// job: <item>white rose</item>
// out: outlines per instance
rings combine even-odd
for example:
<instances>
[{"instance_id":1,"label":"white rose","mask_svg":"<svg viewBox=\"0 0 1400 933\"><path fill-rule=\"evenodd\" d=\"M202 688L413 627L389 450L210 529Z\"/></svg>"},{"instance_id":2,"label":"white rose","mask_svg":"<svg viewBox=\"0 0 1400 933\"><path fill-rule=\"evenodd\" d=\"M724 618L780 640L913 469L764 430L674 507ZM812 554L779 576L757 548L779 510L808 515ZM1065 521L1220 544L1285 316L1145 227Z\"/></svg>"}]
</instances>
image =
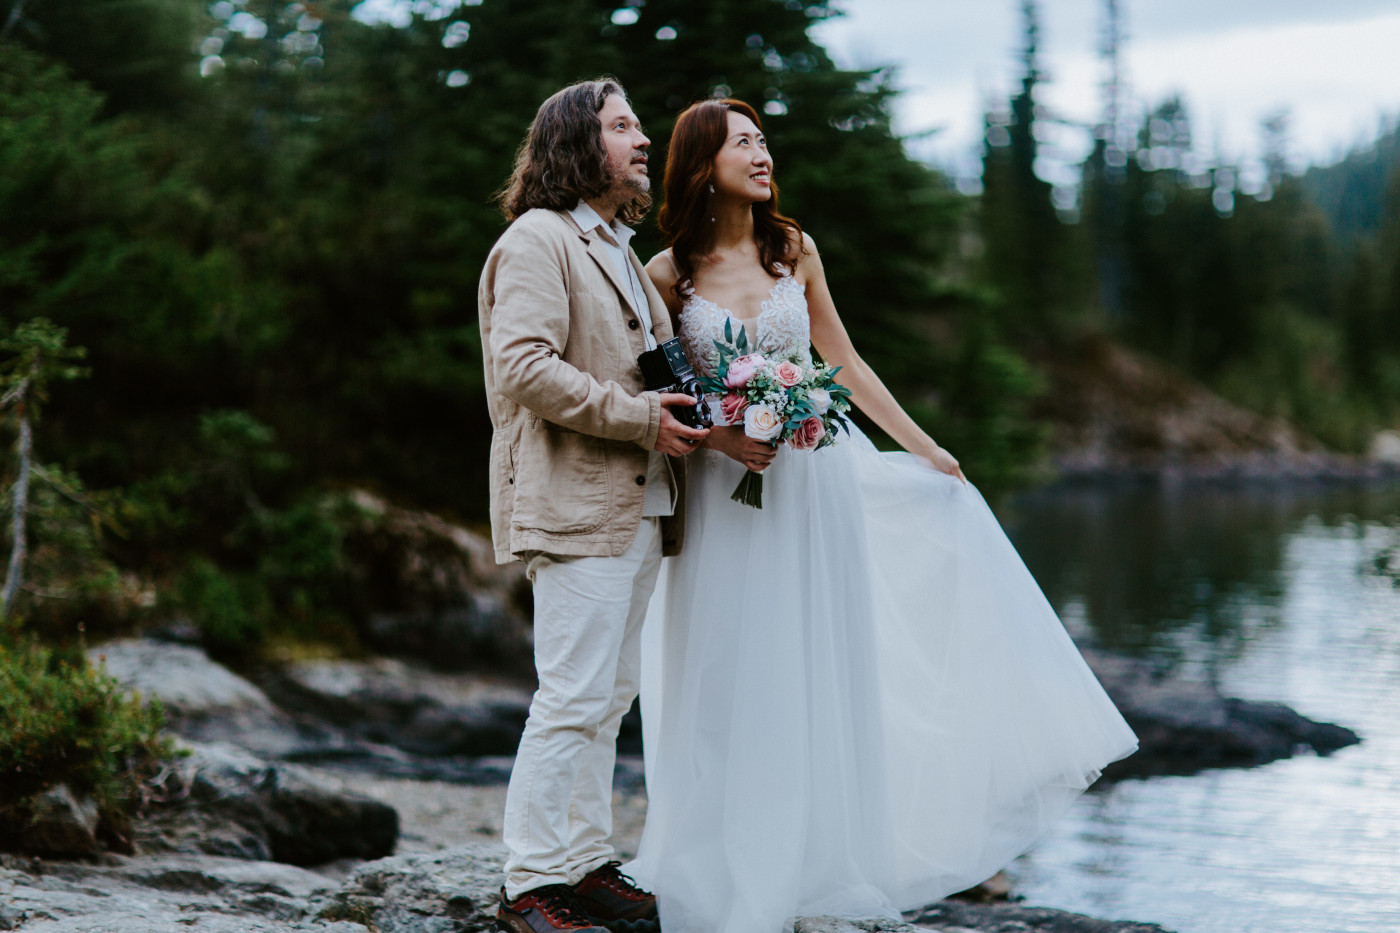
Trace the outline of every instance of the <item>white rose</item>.
<instances>
[{"instance_id":1,"label":"white rose","mask_svg":"<svg viewBox=\"0 0 1400 933\"><path fill-rule=\"evenodd\" d=\"M744 412L744 422L745 434L752 438L763 441L770 441L776 438L782 431L784 422L771 407L764 405L750 405Z\"/></svg>"},{"instance_id":2,"label":"white rose","mask_svg":"<svg viewBox=\"0 0 1400 933\"><path fill-rule=\"evenodd\" d=\"M825 415L830 408L832 403L832 398L828 390L814 387L807 392L807 398L815 407L817 415Z\"/></svg>"}]
</instances>

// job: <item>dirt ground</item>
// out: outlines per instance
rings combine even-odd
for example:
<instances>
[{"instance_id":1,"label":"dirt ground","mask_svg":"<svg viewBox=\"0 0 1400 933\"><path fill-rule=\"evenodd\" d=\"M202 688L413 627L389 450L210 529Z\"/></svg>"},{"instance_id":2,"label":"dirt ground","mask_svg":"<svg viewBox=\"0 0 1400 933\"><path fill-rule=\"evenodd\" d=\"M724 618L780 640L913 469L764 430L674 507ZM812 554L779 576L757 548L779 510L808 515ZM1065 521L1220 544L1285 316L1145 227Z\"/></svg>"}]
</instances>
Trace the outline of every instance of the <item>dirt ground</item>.
<instances>
[{"instance_id":1,"label":"dirt ground","mask_svg":"<svg viewBox=\"0 0 1400 933\"><path fill-rule=\"evenodd\" d=\"M390 805L398 811L400 818L400 838L396 854L437 851L467 841L501 838L506 788L504 784L472 785L426 780L389 778L360 773L334 772L325 775L347 789ZM618 776L614 789L614 842L622 859L633 858L642 831L646 809L646 796L640 777L641 761L624 758L619 761Z\"/></svg>"}]
</instances>

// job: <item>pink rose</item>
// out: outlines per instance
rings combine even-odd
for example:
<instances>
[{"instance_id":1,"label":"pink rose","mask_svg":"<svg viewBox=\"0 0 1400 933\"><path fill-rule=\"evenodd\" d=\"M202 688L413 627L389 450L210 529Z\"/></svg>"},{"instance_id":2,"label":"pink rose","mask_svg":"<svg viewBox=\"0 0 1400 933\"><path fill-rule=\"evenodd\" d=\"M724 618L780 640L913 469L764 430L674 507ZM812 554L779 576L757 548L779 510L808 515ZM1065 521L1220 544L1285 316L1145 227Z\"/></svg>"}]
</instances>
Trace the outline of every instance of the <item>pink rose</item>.
<instances>
[{"instance_id":1,"label":"pink rose","mask_svg":"<svg viewBox=\"0 0 1400 933\"><path fill-rule=\"evenodd\" d=\"M757 372L768 362L759 354L749 354L735 358L730 363L724 381L726 387L733 389L743 387L749 383Z\"/></svg>"},{"instance_id":2,"label":"pink rose","mask_svg":"<svg viewBox=\"0 0 1400 933\"><path fill-rule=\"evenodd\" d=\"M734 425L742 423L744 411L751 404L745 397L732 393L728 393L721 399L721 411L725 425Z\"/></svg>"},{"instance_id":3,"label":"pink rose","mask_svg":"<svg viewBox=\"0 0 1400 933\"><path fill-rule=\"evenodd\" d=\"M803 368L799 365L790 361L785 361L778 364L774 370L776 378L785 387L791 387L797 384L803 378Z\"/></svg>"},{"instance_id":4,"label":"pink rose","mask_svg":"<svg viewBox=\"0 0 1400 933\"><path fill-rule=\"evenodd\" d=\"M826 429L820 417L813 416L806 419L798 426L788 443L793 449L802 450L810 450L815 449L826 434Z\"/></svg>"}]
</instances>

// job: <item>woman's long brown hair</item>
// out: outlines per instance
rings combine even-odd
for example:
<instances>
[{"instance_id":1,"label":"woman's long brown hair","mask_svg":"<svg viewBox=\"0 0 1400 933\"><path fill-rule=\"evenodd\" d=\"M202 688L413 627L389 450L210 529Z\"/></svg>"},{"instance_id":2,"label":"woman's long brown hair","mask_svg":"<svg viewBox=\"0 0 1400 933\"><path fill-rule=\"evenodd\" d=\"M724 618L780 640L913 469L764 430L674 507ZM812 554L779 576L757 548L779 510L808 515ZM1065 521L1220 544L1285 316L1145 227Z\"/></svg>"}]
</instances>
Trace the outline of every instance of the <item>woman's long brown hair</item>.
<instances>
[{"instance_id":1,"label":"woman's long brown hair","mask_svg":"<svg viewBox=\"0 0 1400 933\"><path fill-rule=\"evenodd\" d=\"M728 113L733 112L748 117L762 131L759 115L750 105L732 98L696 102L678 116L668 147L664 184L665 201L659 213L658 226L671 248L679 276L673 289L678 298L688 295L693 286L695 257L708 246L711 232L710 190L714 158L728 138ZM763 268L777 279L779 266L791 275L805 250L800 224L777 211L778 187L770 178L771 198L752 204L755 235Z\"/></svg>"}]
</instances>

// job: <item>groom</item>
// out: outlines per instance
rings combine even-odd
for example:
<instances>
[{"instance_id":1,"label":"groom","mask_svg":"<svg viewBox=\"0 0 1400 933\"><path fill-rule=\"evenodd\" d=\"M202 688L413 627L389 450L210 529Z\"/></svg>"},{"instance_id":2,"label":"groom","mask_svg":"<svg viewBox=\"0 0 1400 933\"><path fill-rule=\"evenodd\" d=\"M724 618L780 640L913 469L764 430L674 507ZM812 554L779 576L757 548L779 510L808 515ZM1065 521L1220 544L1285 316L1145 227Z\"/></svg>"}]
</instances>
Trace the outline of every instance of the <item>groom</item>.
<instances>
[{"instance_id":1,"label":"groom","mask_svg":"<svg viewBox=\"0 0 1400 933\"><path fill-rule=\"evenodd\" d=\"M655 899L620 873L611 843L611 790L618 725L639 690L639 634L662 556L677 553L681 543L681 460L708 432L683 425L668 408L695 402L688 396L644 391L636 356L673 336L666 307L628 243L650 203L646 138L618 83L605 78L565 87L542 104L516 157L515 170L500 199L510 226L492 249L482 275L478 300L493 434L490 457L492 531L497 561L524 560L533 586L535 659L539 679L507 791L504 831L508 854L498 925L506 933L641 931L657 929Z\"/></svg>"}]
</instances>

